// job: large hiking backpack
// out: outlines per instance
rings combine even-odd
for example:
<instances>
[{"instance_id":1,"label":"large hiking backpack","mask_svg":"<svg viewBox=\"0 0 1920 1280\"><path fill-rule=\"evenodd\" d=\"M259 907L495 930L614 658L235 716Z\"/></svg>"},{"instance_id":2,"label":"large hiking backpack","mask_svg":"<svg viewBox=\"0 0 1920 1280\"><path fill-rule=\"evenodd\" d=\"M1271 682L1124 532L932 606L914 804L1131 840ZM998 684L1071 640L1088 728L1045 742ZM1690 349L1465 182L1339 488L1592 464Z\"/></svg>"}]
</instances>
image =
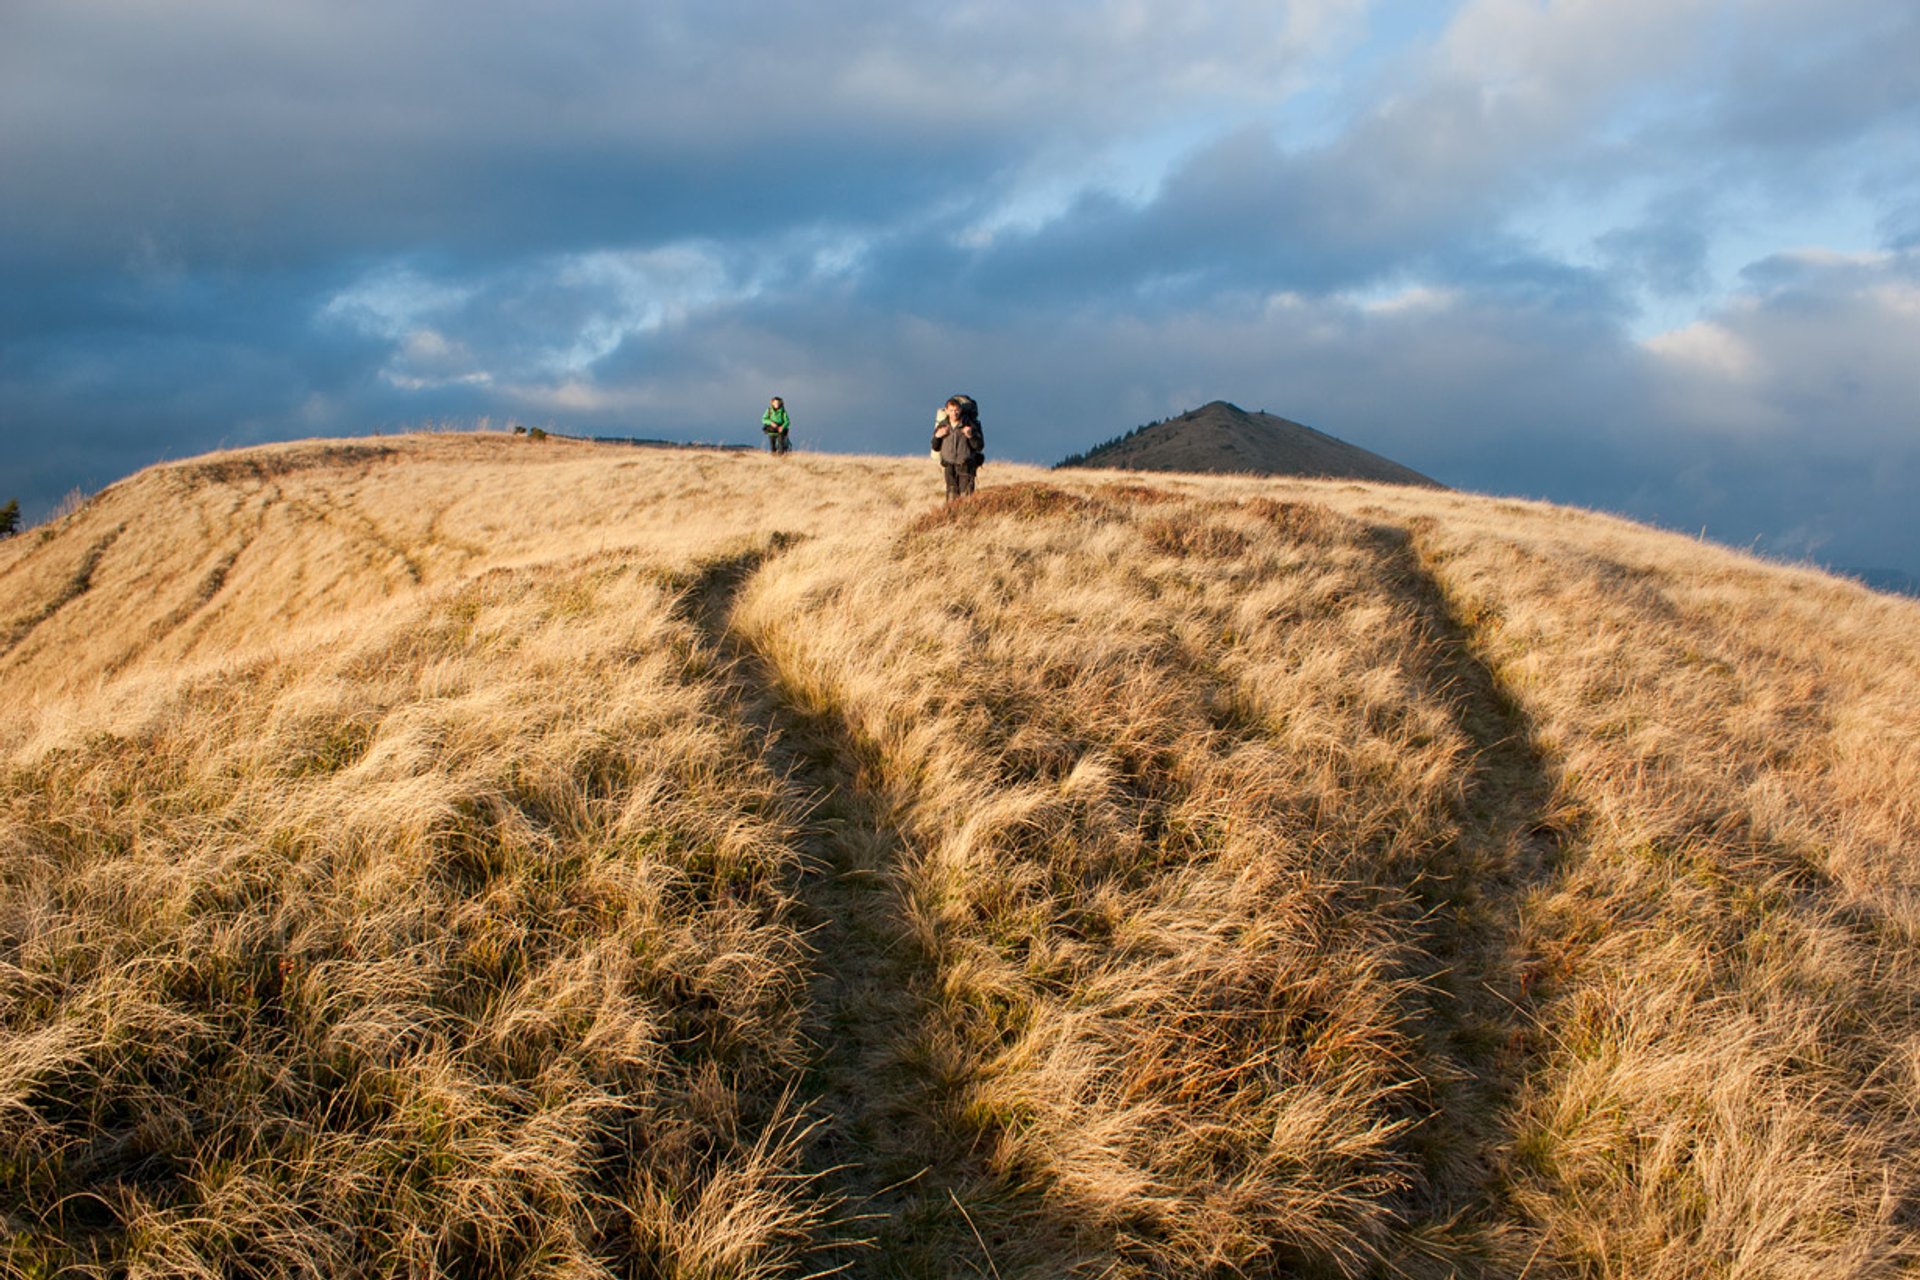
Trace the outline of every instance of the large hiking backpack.
<instances>
[{"instance_id":1,"label":"large hiking backpack","mask_svg":"<svg viewBox=\"0 0 1920 1280\"><path fill-rule=\"evenodd\" d=\"M969 466L976 469L984 462L983 435L979 420L977 404L971 396L957 395L952 398L959 404L962 423L973 427L975 432L975 446L968 459Z\"/></svg>"}]
</instances>

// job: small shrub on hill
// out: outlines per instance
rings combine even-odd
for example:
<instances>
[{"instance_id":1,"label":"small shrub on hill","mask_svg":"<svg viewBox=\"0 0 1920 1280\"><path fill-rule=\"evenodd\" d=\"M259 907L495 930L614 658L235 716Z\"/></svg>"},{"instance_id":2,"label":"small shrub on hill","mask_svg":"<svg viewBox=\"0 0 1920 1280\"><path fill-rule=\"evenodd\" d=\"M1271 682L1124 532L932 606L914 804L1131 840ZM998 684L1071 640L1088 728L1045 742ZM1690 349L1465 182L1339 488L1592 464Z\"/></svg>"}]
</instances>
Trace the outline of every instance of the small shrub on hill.
<instances>
[{"instance_id":1,"label":"small shrub on hill","mask_svg":"<svg viewBox=\"0 0 1920 1280\"><path fill-rule=\"evenodd\" d=\"M1101 485L1096 491L1104 498L1122 505L1159 505L1186 501L1181 495L1162 489L1138 483Z\"/></svg>"},{"instance_id":2,"label":"small shrub on hill","mask_svg":"<svg viewBox=\"0 0 1920 1280\"><path fill-rule=\"evenodd\" d=\"M1094 519L1111 518L1117 514L1112 507L1097 499L1042 483L1026 482L981 489L973 496L949 503L926 514L907 525L908 534L921 534L945 529L970 528L984 521L1004 518L1025 522L1041 522L1074 517Z\"/></svg>"},{"instance_id":3,"label":"small shrub on hill","mask_svg":"<svg viewBox=\"0 0 1920 1280\"><path fill-rule=\"evenodd\" d=\"M1160 553L1181 558L1195 556L1220 558L1243 554L1251 543L1248 535L1237 529L1210 522L1199 516L1190 514L1150 520L1142 524L1141 533L1148 545Z\"/></svg>"},{"instance_id":4,"label":"small shrub on hill","mask_svg":"<svg viewBox=\"0 0 1920 1280\"><path fill-rule=\"evenodd\" d=\"M61 497L48 517L48 524L53 525L80 511L87 505L89 494L76 486Z\"/></svg>"},{"instance_id":5,"label":"small shrub on hill","mask_svg":"<svg viewBox=\"0 0 1920 1280\"><path fill-rule=\"evenodd\" d=\"M1331 543L1344 530L1353 529L1353 522L1316 503L1281 501L1257 497L1246 505L1255 514L1297 542Z\"/></svg>"}]
</instances>

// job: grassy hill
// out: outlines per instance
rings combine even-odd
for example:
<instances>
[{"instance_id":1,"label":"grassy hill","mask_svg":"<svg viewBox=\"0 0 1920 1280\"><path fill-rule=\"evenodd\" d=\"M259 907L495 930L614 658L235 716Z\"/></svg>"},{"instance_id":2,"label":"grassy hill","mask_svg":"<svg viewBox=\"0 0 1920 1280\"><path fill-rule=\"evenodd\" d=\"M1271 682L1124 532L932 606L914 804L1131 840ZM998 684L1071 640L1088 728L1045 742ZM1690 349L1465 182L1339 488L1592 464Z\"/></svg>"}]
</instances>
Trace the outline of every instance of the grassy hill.
<instances>
[{"instance_id":1,"label":"grassy hill","mask_svg":"<svg viewBox=\"0 0 1920 1280\"><path fill-rule=\"evenodd\" d=\"M1213 401L1189 412L1138 428L1057 464L1060 469L1084 467L1141 471L1311 477L1439 487L1437 482L1394 461L1304 425L1266 412L1249 412L1225 401Z\"/></svg>"},{"instance_id":2,"label":"grassy hill","mask_svg":"<svg viewBox=\"0 0 1920 1280\"><path fill-rule=\"evenodd\" d=\"M0 544L0 1275L301 1276L1269 1275L1883 1276L1920 1264L1915 1152L1920 1152L1920 604L1594 514L1408 486L988 467L976 498L946 509L924 461L623 449L480 435L281 445L146 470L49 527Z\"/></svg>"}]
</instances>

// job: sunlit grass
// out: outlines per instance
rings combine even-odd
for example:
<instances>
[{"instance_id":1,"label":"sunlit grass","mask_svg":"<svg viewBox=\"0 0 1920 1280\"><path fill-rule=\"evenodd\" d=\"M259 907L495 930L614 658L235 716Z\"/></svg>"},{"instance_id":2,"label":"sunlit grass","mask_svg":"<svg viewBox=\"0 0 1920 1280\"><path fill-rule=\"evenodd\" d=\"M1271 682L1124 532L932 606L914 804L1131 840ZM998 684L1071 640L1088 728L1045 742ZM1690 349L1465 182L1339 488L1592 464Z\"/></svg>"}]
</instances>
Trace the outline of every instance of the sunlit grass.
<instances>
[{"instance_id":1,"label":"sunlit grass","mask_svg":"<svg viewBox=\"0 0 1920 1280\"><path fill-rule=\"evenodd\" d=\"M1914 949L1920 926L1920 608L1829 579L1584 512L1388 486L987 469L977 498L946 508L937 470L916 461L649 450L440 435L248 450L146 471L0 550L0 1264L9 1274L797 1276L836 1266L858 1274L1879 1276L1912 1266L1920 1054Z\"/></svg>"}]
</instances>

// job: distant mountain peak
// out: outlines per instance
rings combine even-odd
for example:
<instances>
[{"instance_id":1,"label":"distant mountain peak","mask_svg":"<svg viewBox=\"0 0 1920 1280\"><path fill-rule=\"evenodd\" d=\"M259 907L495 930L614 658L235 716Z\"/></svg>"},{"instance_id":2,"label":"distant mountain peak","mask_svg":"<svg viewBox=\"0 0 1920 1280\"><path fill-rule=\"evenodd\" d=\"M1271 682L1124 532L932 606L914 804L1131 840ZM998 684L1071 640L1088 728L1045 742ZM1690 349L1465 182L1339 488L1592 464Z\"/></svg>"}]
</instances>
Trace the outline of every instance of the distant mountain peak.
<instances>
[{"instance_id":1,"label":"distant mountain peak","mask_svg":"<svg viewBox=\"0 0 1920 1280\"><path fill-rule=\"evenodd\" d=\"M1070 456L1057 465L1067 467L1341 478L1443 488L1437 481L1380 455L1307 426L1263 411L1252 413L1224 400L1215 400L1176 417L1138 427L1083 454Z\"/></svg>"}]
</instances>

